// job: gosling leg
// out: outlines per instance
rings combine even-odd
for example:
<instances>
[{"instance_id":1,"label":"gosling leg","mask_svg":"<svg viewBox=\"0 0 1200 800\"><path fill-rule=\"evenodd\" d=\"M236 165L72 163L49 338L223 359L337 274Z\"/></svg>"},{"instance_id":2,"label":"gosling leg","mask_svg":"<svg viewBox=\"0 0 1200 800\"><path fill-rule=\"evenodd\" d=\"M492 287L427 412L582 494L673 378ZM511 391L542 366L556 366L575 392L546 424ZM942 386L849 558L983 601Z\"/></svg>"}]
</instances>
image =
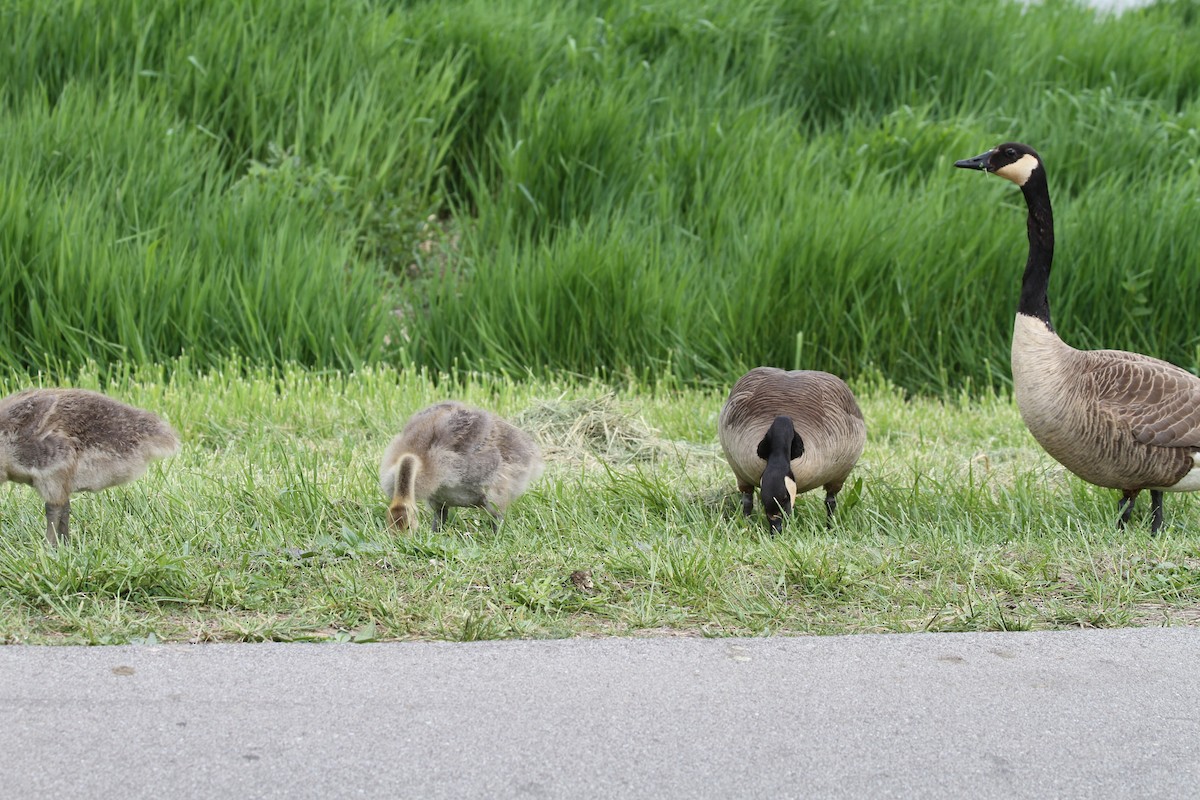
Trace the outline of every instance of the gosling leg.
<instances>
[{"instance_id":1,"label":"gosling leg","mask_svg":"<svg viewBox=\"0 0 1200 800\"><path fill-rule=\"evenodd\" d=\"M448 507L444 504L439 504L434 510L434 514L432 522L432 529L434 533L440 532L446 522L448 514Z\"/></svg>"},{"instance_id":2,"label":"gosling leg","mask_svg":"<svg viewBox=\"0 0 1200 800\"><path fill-rule=\"evenodd\" d=\"M69 536L69 523L70 503L69 498L61 504L54 504L47 502L45 506L47 523L46 530L46 536L48 544L53 547L57 546L59 542L65 543Z\"/></svg>"},{"instance_id":3,"label":"gosling leg","mask_svg":"<svg viewBox=\"0 0 1200 800\"><path fill-rule=\"evenodd\" d=\"M492 522L493 533L497 533L503 520L504 512L490 501L485 501L484 506L485 511L491 516Z\"/></svg>"}]
</instances>

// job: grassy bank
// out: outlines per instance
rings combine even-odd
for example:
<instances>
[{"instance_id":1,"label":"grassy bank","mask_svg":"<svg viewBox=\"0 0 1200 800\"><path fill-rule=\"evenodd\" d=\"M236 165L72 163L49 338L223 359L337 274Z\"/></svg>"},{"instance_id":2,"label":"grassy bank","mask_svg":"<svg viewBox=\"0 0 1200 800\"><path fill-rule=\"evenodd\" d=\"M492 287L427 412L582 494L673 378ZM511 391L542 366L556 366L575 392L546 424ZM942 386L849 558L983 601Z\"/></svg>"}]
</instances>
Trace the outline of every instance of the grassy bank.
<instances>
[{"instance_id":1,"label":"grassy bank","mask_svg":"<svg viewBox=\"0 0 1200 800\"><path fill-rule=\"evenodd\" d=\"M948 0L569 2L526 0L438 2L116 2L98 5L14 0L0 7L12 45L0 52L0 258L9 277L0 288L0 368L74 370L88 362L165 363L185 352L197 367L221 365L234 352L256 363L348 369L410 360L433 369L652 376L668 368L691 383L727 384L742 368L763 363L821 368L852 376L879 371L905 389L929 393L1006 384L1006 348L1025 244L1021 210L1012 188L953 171L951 163L1010 137L1034 143L1047 159L1059 226L1060 267L1051 286L1059 327L1074 345L1139 348L1194 369L1200 366L1200 337L1190 320L1200 300L1199 260L1200 17L1193 2L1166 2L1112 18L1063 2L968 5Z\"/></svg>"},{"instance_id":2,"label":"grassy bank","mask_svg":"<svg viewBox=\"0 0 1200 800\"><path fill-rule=\"evenodd\" d=\"M0 487L0 642L62 642L446 639L588 635L735 635L1195 624L1200 592L1200 507L1192 496L1168 497L1165 534L1149 538L1147 499L1129 533L1115 531L1116 496L1068 477L1036 447L1006 396L909 400L881 379L857 385L871 435L856 475L862 485L844 490L836 528L825 529L820 493L803 496L795 519L778 538L768 536L761 515L748 525L737 514L734 483L714 439L720 394L662 384L614 391L600 382L510 381L473 376L456 380L382 368L331 376L304 370L270 371L233 363L202 378L189 369L135 371L106 380L115 396L165 413L185 437L184 450L129 486L75 498L70 545L46 550L42 502L27 486ZM478 512L457 511L444 533L400 536L387 532L376 470L385 445L411 411L446 395L495 408L537 434L547 453L548 471L494 534ZM85 371L74 384L97 385L97 374Z\"/></svg>"}]
</instances>

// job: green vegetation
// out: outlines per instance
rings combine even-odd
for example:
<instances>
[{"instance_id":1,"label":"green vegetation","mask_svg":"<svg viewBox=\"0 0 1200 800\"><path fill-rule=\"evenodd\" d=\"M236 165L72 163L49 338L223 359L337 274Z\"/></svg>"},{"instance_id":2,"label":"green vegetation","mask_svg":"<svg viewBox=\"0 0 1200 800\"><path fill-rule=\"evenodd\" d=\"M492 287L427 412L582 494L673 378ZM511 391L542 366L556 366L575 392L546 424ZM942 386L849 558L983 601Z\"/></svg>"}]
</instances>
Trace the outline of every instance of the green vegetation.
<instances>
[{"instance_id":1,"label":"green vegetation","mask_svg":"<svg viewBox=\"0 0 1200 800\"><path fill-rule=\"evenodd\" d=\"M62 642L446 639L621 634L737 635L1194 624L1200 587L1200 497L1170 496L1164 535L1150 538L1146 497L1129 532L1115 530L1116 495L1070 479L1032 442L1011 402L997 396L909 401L882 380L855 385L873 430L853 485L843 492L838 523L827 531L820 492L802 496L795 520L773 539L760 512L749 524L740 518L733 479L715 444L715 419L722 397L709 391L637 385L616 393L603 384L466 377L458 381L383 368L326 377L301 369L269 370L233 363L200 378L181 368L106 377L117 397L164 411L180 429L187 447L133 484L75 499L72 542L51 552L44 545L43 505L33 491L16 485L0 492L0 642ZM385 529L385 499L377 484L378 458L405 416L448 393L496 409L535 433L548 453L548 473L514 505L498 534L478 510L457 510L443 534L431 534L425 512L421 532L400 536ZM80 375L80 386L101 383L94 371Z\"/></svg>"},{"instance_id":2,"label":"green vegetation","mask_svg":"<svg viewBox=\"0 0 1200 800\"><path fill-rule=\"evenodd\" d=\"M0 258L8 278L0 289L0 368L73 370L88 362L165 363L182 354L204 369L239 353L252 362L346 369L374 363L416 363L434 370L650 377L666 369L686 380L725 385L749 365L801 365L854 376L876 369L906 390L923 393L1006 384L1008 335L1025 245L1021 211L1010 187L955 172L949 164L1011 137L1035 144L1047 159L1058 212L1060 268L1051 287L1059 326L1072 344L1138 348L1195 369L1200 365L1200 334L1190 322L1200 299L1200 161L1200 14L1191 0L1177 0L1112 18L1065 2L965 4L948 0L791 0L622 2L526 0L439 2L116 2L104 4L7 0L0 11L11 45L0 52Z\"/></svg>"},{"instance_id":3,"label":"green vegetation","mask_svg":"<svg viewBox=\"0 0 1200 800\"><path fill-rule=\"evenodd\" d=\"M0 487L0 642L82 642L515 637L672 632L735 635L1195 623L1200 590L1200 499L1170 496L1164 536L1115 530L1116 496L1068 477L1030 439L1007 395L1009 338L1025 249L1023 204L1010 185L953 170L952 163L1010 138L1032 143L1048 161L1060 255L1050 290L1057 326L1071 345L1134 348L1200 370L1200 5L1174 0L1112 18L1066 2L969 4L950 0L456 0L257 0L78 3L65 0L0 0L0 265L0 395L37 383L92 387L166 415L182 431L185 449L132 485L76 499L69 546L45 548L42 503L26 487ZM868 417L869 445L832 530L812 494L781 537L737 516L732 478L716 447L715 418L728 387L748 366L825 368L852 381ZM467 510L443 534L387 532L376 461L409 412L449 395L497 410L538 435L550 468L497 534Z\"/></svg>"}]
</instances>

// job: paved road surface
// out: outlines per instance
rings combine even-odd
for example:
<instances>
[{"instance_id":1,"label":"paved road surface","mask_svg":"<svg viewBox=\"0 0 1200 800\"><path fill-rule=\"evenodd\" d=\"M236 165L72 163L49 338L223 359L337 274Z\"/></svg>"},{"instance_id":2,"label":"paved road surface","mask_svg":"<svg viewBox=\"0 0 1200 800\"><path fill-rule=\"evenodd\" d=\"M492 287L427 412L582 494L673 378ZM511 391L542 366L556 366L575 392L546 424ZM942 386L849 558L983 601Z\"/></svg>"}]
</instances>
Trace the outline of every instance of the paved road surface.
<instances>
[{"instance_id":1,"label":"paved road surface","mask_svg":"<svg viewBox=\"0 0 1200 800\"><path fill-rule=\"evenodd\" d=\"M926 634L756 639L618 639L454 644L450 643L0 648L0 796L15 798L354 797L474 798L741 797L1102 798L1196 797L1200 792L1200 630L1180 628L999 634Z\"/></svg>"}]
</instances>

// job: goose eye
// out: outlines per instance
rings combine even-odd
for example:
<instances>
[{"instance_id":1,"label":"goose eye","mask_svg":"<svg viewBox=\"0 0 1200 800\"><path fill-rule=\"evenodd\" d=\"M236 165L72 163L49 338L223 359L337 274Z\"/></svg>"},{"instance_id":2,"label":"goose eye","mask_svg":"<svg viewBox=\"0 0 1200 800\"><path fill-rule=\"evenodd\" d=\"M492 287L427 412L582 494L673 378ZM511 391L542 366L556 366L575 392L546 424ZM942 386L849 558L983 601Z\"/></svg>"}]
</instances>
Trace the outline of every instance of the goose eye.
<instances>
[{"instance_id":1,"label":"goose eye","mask_svg":"<svg viewBox=\"0 0 1200 800\"><path fill-rule=\"evenodd\" d=\"M1005 154L1010 157L1015 157L1016 153L1015 149L1010 147L1006 149Z\"/></svg>"}]
</instances>

